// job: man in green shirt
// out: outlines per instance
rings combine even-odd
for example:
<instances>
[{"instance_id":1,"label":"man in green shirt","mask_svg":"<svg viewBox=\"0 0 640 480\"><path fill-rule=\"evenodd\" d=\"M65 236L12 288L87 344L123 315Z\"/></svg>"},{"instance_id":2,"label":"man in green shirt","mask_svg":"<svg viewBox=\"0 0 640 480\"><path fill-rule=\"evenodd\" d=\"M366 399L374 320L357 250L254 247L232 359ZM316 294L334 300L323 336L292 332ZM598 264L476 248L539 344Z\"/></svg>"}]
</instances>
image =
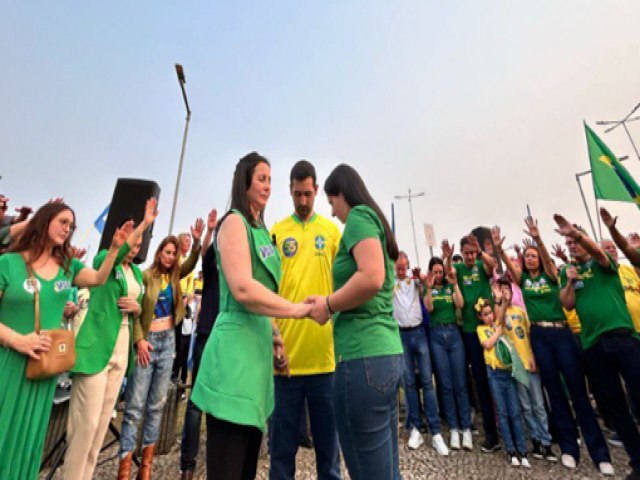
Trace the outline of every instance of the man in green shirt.
<instances>
[{"instance_id":1,"label":"man in green shirt","mask_svg":"<svg viewBox=\"0 0 640 480\"><path fill-rule=\"evenodd\" d=\"M455 268L459 286L464 300L462 311L463 329L463 339L467 361L470 365L475 381L483 418L485 438L480 450L486 453L490 453L500 449L492 398L490 392L482 347L477 336L476 329L479 324L474 308L480 298L492 300L492 293L489 281L496 265L495 259L487 253L481 250L477 239L473 234L461 238L460 245L463 259L463 263L452 263L453 249L446 240L442 243L446 264L446 269Z\"/></svg>"},{"instance_id":2,"label":"man in green shirt","mask_svg":"<svg viewBox=\"0 0 640 480\"><path fill-rule=\"evenodd\" d=\"M564 307L569 310L575 308L581 321L581 331L580 338L585 358L594 386L594 391L599 396L598 403L608 405L614 426L630 458L633 471L629 478L640 478L640 434L630 414L620 379L622 377L636 407L640 407L640 339L635 332L625 301L624 292L618 273L618 267L610 256L606 253L578 227L556 213L554 219L559 227L557 232L566 238L566 244L576 263L563 268L560 278L561 289L560 297Z\"/></svg>"}]
</instances>

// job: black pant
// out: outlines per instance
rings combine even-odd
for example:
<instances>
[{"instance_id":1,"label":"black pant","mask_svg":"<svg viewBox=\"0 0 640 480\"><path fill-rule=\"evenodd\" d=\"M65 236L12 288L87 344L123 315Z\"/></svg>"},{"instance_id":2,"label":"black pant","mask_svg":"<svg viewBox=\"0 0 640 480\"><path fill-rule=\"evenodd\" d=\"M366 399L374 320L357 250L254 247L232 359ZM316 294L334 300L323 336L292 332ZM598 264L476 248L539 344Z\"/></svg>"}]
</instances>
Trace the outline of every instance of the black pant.
<instances>
[{"instance_id":1,"label":"black pant","mask_svg":"<svg viewBox=\"0 0 640 480\"><path fill-rule=\"evenodd\" d=\"M207 414L207 444L206 455L208 480L251 480L255 479L262 437L262 432L258 428L227 422Z\"/></svg>"},{"instance_id":2,"label":"black pant","mask_svg":"<svg viewBox=\"0 0 640 480\"><path fill-rule=\"evenodd\" d=\"M189 398L186 408L182 435L181 450L181 470L185 471L189 470L194 472L196 465L196 459L199 447L200 431L202 412ZM192 359L193 363L192 368L192 384L195 385L198 372L203 351L209 336L204 334L199 334L196 337Z\"/></svg>"},{"instance_id":3,"label":"black pant","mask_svg":"<svg viewBox=\"0 0 640 480\"><path fill-rule=\"evenodd\" d=\"M182 335L182 324L180 324L175 326L176 350L176 356L173 364L172 373L172 379L175 383L179 379L184 384L186 384L188 373L188 357L191 335Z\"/></svg>"},{"instance_id":4,"label":"black pant","mask_svg":"<svg viewBox=\"0 0 640 480\"><path fill-rule=\"evenodd\" d=\"M632 400L636 407L640 407L640 340L632 336L630 331L605 333L601 335L597 342L585 351L585 358L595 386L594 392L598 396L601 404L606 404L614 427L622 442L630 458L630 464L635 470L640 471L640 434L631 416L622 385L620 379L622 377Z\"/></svg>"}]
</instances>

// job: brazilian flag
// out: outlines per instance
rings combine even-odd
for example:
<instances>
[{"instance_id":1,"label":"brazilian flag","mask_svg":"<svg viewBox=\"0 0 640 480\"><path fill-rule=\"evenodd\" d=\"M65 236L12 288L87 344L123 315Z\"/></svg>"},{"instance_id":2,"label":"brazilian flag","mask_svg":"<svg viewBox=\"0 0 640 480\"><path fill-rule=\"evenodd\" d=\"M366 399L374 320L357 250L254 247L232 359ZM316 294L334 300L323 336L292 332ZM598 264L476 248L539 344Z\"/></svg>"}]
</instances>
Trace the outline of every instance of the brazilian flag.
<instances>
[{"instance_id":1,"label":"brazilian flag","mask_svg":"<svg viewBox=\"0 0 640 480\"><path fill-rule=\"evenodd\" d=\"M640 188L636 182L622 164L598 136L585 124L585 128L590 159L593 184L596 198L606 200L629 202L634 202L640 209Z\"/></svg>"}]
</instances>

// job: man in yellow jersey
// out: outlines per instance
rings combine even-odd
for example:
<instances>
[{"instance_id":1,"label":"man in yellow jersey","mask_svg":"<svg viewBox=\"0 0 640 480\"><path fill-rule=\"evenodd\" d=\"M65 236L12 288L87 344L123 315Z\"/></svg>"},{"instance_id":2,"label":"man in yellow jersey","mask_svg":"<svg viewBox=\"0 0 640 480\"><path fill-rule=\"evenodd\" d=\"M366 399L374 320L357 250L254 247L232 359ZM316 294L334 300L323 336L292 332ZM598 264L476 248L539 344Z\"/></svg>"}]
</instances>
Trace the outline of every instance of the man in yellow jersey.
<instances>
[{"instance_id":1,"label":"man in yellow jersey","mask_svg":"<svg viewBox=\"0 0 640 480\"><path fill-rule=\"evenodd\" d=\"M335 367L332 322L322 326L310 319L276 319L289 359L290 377L279 375L275 376L275 407L269 428L270 440L270 480L293 480L295 476L295 461L299 440L299 425L306 401L308 408L315 452L318 479L340 479L339 448L332 401L333 383L333 374ZM274 225L271 231L272 239L281 253L282 265L282 277L279 288L279 295L293 302L303 302L309 295L327 295L332 292L332 264L338 249L340 233L336 225L330 220L314 213L314 202L318 189L315 169L311 163L301 159L292 168L290 176L290 191L296 212Z\"/></svg>"},{"instance_id":2,"label":"man in yellow jersey","mask_svg":"<svg viewBox=\"0 0 640 480\"><path fill-rule=\"evenodd\" d=\"M182 295L182 301L187 308L185 316L181 324L177 325L175 330L176 354L172 371L172 381L177 384L179 379L182 385L186 384L188 373L188 354L192 331L194 314L192 304L194 293L194 280L195 272L193 271L180 280ZM178 237L180 249L180 264L182 264L187 258L191 248L191 235L188 233L180 233ZM181 396L182 400L186 399L186 395L182 391Z\"/></svg>"}]
</instances>

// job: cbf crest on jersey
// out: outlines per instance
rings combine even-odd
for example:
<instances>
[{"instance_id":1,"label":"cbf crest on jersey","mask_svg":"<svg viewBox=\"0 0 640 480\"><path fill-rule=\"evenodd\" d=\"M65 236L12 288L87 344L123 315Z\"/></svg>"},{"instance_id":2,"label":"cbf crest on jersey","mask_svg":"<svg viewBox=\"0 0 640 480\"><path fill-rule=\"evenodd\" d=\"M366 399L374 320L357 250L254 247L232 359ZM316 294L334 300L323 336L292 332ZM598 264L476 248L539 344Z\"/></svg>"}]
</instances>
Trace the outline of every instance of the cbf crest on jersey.
<instances>
[{"instance_id":1,"label":"cbf crest on jersey","mask_svg":"<svg viewBox=\"0 0 640 480\"><path fill-rule=\"evenodd\" d=\"M298 243L296 239L292 237L287 237L284 241L282 245L283 256L290 258L294 257L298 250Z\"/></svg>"}]
</instances>

